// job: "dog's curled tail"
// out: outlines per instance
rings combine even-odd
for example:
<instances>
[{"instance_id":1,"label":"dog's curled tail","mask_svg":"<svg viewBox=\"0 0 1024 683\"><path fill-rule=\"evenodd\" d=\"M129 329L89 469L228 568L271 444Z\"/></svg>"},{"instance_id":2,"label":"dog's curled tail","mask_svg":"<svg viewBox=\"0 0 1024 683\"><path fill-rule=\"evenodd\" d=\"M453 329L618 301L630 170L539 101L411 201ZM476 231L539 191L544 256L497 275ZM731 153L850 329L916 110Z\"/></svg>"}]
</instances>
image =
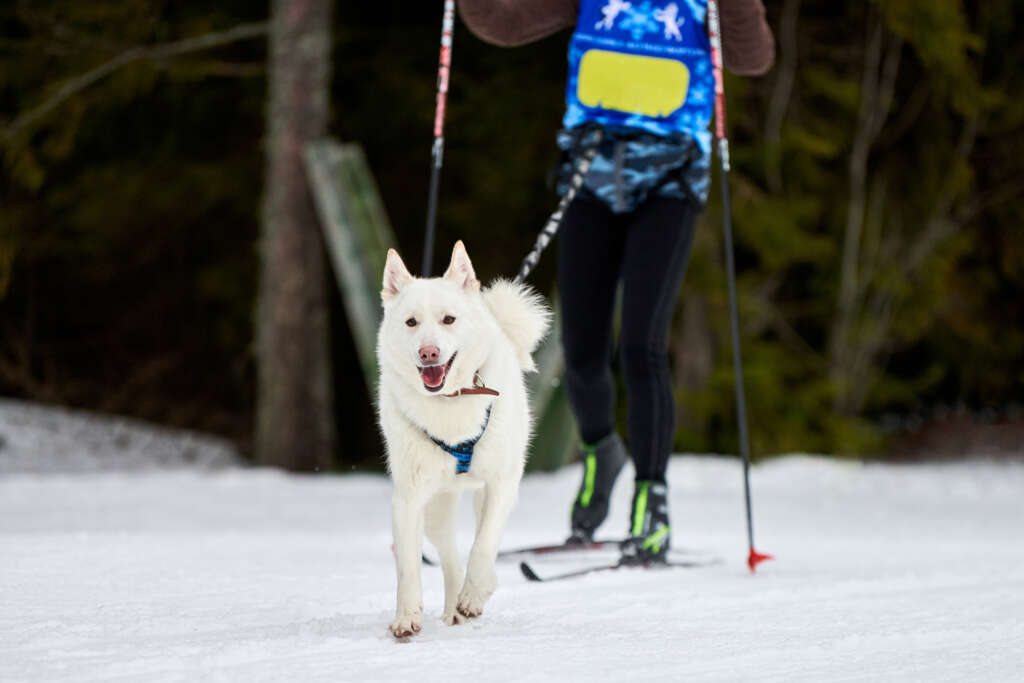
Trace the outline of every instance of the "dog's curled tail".
<instances>
[{"instance_id":1,"label":"dog's curled tail","mask_svg":"<svg viewBox=\"0 0 1024 683\"><path fill-rule=\"evenodd\" d=\"M508 280L500 279L493 282L483 293L484 301L498 322L501 328L514 345L520 365L525 371L535 371L536 367L531 355L548 329L551 317L551 313L543 298L527 285L514 283Z\"/></svg>"}]
</instances>

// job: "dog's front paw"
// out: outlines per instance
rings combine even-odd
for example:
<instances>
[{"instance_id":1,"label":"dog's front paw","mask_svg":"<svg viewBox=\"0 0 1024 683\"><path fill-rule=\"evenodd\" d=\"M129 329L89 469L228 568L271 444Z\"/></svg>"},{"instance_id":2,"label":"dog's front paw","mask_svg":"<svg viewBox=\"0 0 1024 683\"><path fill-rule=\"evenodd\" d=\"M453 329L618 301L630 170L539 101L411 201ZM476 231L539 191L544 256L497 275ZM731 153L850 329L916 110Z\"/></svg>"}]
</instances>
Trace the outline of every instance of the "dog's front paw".
<instances>
[{"instance_id":1,"label":"dog's front paw","mask_svg":"<svg viewBox=\"0 0 1024 683\"><path fill-rule=\"evenodd\" d=\"M493 588L490 590L480 590L472 581L467 581L461 592L457 601L456 609L462 615L469 618L475 618L482 614L484 605L493 592Z\"/></svg>"},{"instance_id":2,"label":"dog's front paw","mask_svg":"<svg viewBox=\"0 0 1024 683\"><path fill-rule=\"evenodd\" d=\"M420 632L422 621L422 617L421 613L398 616L390 626L389 629L395 638L401 639L410 637Z\"/></svg>"},{"instance_id":3,"label":"dog's front paw","mask_svg":"<svg viewBox=\"0 0 1024 683\"><path fill-rule=\"evenodd\" d=\"M441 620L447 625L452 626L462 624L467 621L467 617L455 609L444 613Z\"/></svg>"}]
</instances>

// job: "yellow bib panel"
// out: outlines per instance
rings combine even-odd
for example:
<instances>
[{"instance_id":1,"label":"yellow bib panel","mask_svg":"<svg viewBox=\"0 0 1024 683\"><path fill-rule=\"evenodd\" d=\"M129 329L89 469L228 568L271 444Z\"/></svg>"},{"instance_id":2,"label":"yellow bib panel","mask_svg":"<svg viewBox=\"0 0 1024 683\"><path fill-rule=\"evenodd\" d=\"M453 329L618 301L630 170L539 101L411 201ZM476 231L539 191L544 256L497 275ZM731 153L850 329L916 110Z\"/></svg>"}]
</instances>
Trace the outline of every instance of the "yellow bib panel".
<instances>
[{"instance_id":1,"label":"yellow bib panel","mask_svg":"<svg viewBox=\"0 0 1024 683\"><path fill-rule=\"evenodd\" d=\"M598 108L654 117L667 117L683 106L689 89L690 73L686 65L678 60L591 49L582 55L579 65L577 96L580 102L587 107Z\"/></svg>"}]
</instances>

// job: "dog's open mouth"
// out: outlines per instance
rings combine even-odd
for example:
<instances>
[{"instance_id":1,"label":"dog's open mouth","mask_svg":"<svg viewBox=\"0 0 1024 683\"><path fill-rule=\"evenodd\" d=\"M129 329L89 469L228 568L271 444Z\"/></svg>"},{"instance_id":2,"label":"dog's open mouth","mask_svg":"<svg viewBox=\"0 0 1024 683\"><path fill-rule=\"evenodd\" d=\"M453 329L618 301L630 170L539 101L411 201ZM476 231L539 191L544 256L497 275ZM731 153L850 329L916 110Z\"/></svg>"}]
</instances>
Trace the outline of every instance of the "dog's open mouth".
<instances>
[{"instance_id":1,"label":"dog's open mouth","mask_svg":"<svg viewBox=\"0 0 1024 683\"><path fill-rule=\"evenodd\" d=\"M444 384L447 374L451 368L457 353L456 351L445 364L441 365L421 366L419 369L421 378L426 389L431 392L436 392L440 390Z\"/></svg>"}]
</instances>

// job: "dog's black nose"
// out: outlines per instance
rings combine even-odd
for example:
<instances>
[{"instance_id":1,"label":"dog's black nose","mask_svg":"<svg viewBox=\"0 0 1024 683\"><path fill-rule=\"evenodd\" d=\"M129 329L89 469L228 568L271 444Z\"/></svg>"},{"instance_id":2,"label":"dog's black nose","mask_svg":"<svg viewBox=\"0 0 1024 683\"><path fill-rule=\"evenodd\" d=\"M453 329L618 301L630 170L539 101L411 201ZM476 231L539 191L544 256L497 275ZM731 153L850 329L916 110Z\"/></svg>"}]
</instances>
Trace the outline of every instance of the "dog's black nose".
<instances>
[{"instance_id":1,"label":"dog's black nose","mask_svg":"<svg viewBox=\"0 0 1024 683\"><path fill-rule=\"evenodd\" d=\"M419 350L419 357L422 363L435 363L438 361L440 354L438 347L434 346L422 346Z\"/></svg>"}]
</instances>

